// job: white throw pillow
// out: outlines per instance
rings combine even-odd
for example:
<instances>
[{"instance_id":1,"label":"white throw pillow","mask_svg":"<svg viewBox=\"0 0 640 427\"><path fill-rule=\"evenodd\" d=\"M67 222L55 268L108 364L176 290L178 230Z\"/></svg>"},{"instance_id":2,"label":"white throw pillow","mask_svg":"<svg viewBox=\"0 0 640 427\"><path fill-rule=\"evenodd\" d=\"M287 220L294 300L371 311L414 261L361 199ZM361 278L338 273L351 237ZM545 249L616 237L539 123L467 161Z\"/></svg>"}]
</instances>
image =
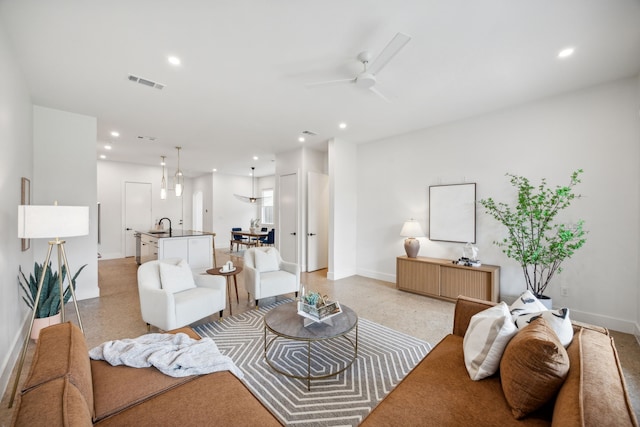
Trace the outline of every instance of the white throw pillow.
<instances>
[{"instance_id":1,"label":"white throw pillow","mask_svg":"<svg viewBox=\"0 0 640 427\"><path fill-rule=\"evenodd\" d=\"M517 329L513 321L506 303L502 302L497 305L474 315L471 319L463 340L463 349L465 365L472 380L477 381L492 375L498 371L502 355L509 341L516 334Z\"/></svg>"},{"instance_id":2,"label":"white throw pillow","mask_svg":"<svg viewBox=\"0 0 640 427\"><path fill-rule=\"evenodd\" d=\"M537 313L548 309L531 293L532 292L528 290L523 293L514 301L510 307L510 311L514 322L520 316L524 314Z\"/></svg>"},{"instance_id":3,"label":"white throw pillow","mask_svg":"<svg viewBox=\"0 0 640 427\"><path fill-rule=\"evenodd\" d=\"M541 316L554 331L558 337L562 345L566 348L571 343L573 336L573 328L569 316L569 308L562 308L557 310L547 310L536 313L524 314L516 318L515 322L518 329L522 329L535 319Z\"/></svg>"},{"instance_id":4,"label":"white throw pillow","mask_svg":"<svg viewBox=\"0 0 640 427\"><path fill-rule=\"evenodd\" d=\"M261 272L279 271L279 261L276 254L273 250L270 249L266 251L259 250L255 250L255 265L256 269Z\"/></svg>"},{"instance_id":5,"label":"white throw pillow","mask_svg":"<svg viewBox=\"0 0 640 427\"><path fill-rule=\"evenodd\" d=\"M159 262L160 276L162 289L172 293L175 293L196 287L193 277L193 274L187 262L183 259L176 265L164 262Z\"/></svg>"}]
</instances>

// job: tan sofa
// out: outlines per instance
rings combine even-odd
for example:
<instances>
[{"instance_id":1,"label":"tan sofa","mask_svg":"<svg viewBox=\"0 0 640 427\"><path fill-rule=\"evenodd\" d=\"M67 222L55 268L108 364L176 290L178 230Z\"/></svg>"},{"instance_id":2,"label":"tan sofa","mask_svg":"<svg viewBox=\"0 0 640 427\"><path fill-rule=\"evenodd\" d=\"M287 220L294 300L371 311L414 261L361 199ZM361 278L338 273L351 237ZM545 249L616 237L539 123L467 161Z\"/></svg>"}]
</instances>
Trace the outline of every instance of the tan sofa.
<instances>
[{"instance_id":1,"label":"tan sofa","mask_svg":"<svg viewBox=\"0 0 640 427\"><path fill-rule=\"evenodd\" d=\"M545 426L638 426L637 422L626 391L624 379L613 340L606 329L574 323L574 337L567 349L570 363L569 373L556 398L544 408L521 420L516 420L512 414L503 393L499 374L479 381L472 381L466 371L463 355L463 337L473 315L493 305L487 302L459 296L455 309L453 333L444 338L372 412L363 422L363 426Z\"/></svg>"},{"instance_id":2,"label":"tan sofa","mask_svg":"<svg viewBox=\"0 0 640 427\"><path fill-rule=\"evenodd\" d=\"M122 366L112 366L105 362L90 360L84 337L78 328L70 323L63 323L42 330L29 374L20 397L19 405L13 420L13 426L41 426L196 426L215 425L252 426L281 426L278 421L251 393L234 375L226 371L206 375L176 378L166 376L154 368L133 368ZM189 327L178 330L196 338L200 338Z\"/></svg>"},{"instance_id":3,"label":"tan sofa","mask_svg":"<svg viewBox=\"0 0 640 427\"><path fill-rule=\"evenodd\" d=\"M83 336L75 326L66 323L43 329L14 422L15 426L98 425L142 426L197 425L269 426L281 425L235 376L227 372L184 378L166 377L154 368L113 367L104 362L90 361ZM499 374L476 382L470 379L464 364L462 342L471 317L476 313L489 307L493 304L460 296L456 305L453 329L371 413L363 422L363 426L563 426L638 426L627 394L617 353L612 339L604 328L574 324L575 335L567 350L570 360L569 373L555 400L539 411L518 422L513 416L503 394ZM192 330L185 328L181 330L197 338Z\"/></svg>"}]
</instances>

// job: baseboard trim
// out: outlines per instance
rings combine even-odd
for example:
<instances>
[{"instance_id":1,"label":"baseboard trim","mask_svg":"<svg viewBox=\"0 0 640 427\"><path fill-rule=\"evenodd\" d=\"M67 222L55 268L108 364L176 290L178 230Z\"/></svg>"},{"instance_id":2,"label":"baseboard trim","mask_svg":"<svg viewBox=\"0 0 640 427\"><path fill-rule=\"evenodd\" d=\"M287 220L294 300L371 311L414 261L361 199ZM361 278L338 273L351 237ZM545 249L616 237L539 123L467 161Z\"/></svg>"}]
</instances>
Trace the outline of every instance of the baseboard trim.
<instances>
[{"instance_id":1,"label":"baseboard trim","mask_svg":"<svg viewBox=\"0 0 640 427\"><path fill-rule=\"evenodd\" d=\"M357 275L378 280L394 283L396 283L396 275L394 274L382 273L377 271L364 269L357 269Z\"/></svg>"},{"instance_id":2,"label":"baseboard trim","mask_svg":"<svg viewBox=\"0 0 640 427\"><path fill-rule=\"evenodd\" d=\"M0 389L2 392L2 396L4 396L7 390L11 376L22 350L22 345L24 342L25 337L28 331L30 317L30 313L27 313L23 320L21 330L15 335L3 364L0 376Z\"/></svg>"},{"instance_id":3,"label":"baseboard trim","mask_svg":"<svg viewBox=\"0 0 640 427\"><path fill-rule=\"evenodd\" d=\"M333 280L333 281L342 279L348 277L350 277L357 274L355 270L346 270L342 271L328 271L327 274L327 279L329 280Z\"/></svg>"},{"instance_id":4,"label":"baseboard trim","mask_svg":"<svg viewBox=\"0 0 640 427\"><path fill-rule=\"evenodd\" d=\"M635 336L638 343L640 346L640 324L638 323L635 324L634 336Z\"/></svg>"},{"instance_id":5,"label":"baseboard trim","mask_svg":"<svg viewBox=\"0 0 640 427\"><path fill-rule=\"evenodd\" d=\"M101 254L101 258L98 259L100 260L107 260L123 258L122 253L118 253L111 253Z\"/></svg>"}]
</instances>

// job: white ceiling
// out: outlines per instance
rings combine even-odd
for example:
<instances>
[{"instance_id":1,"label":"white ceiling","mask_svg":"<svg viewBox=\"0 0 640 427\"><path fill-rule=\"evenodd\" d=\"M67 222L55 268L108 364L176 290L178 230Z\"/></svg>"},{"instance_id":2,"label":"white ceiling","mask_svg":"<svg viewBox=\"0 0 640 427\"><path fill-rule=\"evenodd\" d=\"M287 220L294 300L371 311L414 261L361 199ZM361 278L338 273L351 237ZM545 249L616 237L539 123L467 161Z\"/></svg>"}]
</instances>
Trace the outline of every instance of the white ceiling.
<instances>
[{"instance_id":1,"label":"white ceiling","mask_svg":"<svg viewBox=\"0 0 640 427\"><path fill-rule=\"evenodd\" d=\"M182 146L181 165L187 175L196 176L217 168L219 173L248 174L253 165L257 176L273 174L275 153L299 148L298 135L306 129L318 133L304 143L320 149L331 136L362 143L468 117L627 76L640 73L640 0L333 0L313 1L291 0L0 0L0 19L21 66L35 104L98 117L98 154L106 154L109 160L159 166L160 156L166 154L169 169L176 167L176 145ZM370 49L374 57L398 31L413 38L378 76L377 88L392 101L387 103L371 92L347 84L307 88L309 82L353 77L362 69L355 56L362 50ZM128 82L129 73L165 84L163 91ZM565 60L556 59L558 50L574 45L576 54ZM183 65L176 67L167 62L168 54L180 57ZM138 136L156 136L156 142L140 142ZM346 130L337 129L341 120L349 124ZM112 129L121 132L119 139L110 137ZM110 152L104 150L105 141L114 144Z\"/></svg>"}]
</instances>

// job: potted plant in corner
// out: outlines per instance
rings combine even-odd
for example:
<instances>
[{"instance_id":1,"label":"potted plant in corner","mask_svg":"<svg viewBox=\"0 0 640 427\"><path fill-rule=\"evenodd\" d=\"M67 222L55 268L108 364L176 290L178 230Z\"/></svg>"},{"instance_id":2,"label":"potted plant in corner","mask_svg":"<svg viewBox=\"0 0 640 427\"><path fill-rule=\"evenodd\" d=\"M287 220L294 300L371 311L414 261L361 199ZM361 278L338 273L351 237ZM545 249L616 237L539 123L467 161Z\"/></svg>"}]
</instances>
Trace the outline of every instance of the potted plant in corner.
<instances>
[{"instance_id":1,"label":"potted plant in corner","mask_svg":"<svg viewBox=\"0 0 640 427\"><path fill-rule=\"evenodd\" d=\"M24 293L23 299L29 308L33 310L35 299L37 295L39 280L44 273L44 280L31 334L32 339L37 340L41 329L50 325L60 323L60 312L61 312L59 278L58 272L51 272L51 262L43 273L43 265L36 262L34 265L34 270L28 281L20 266L19 271L19 283ZM75 291L76 279L86 265L85 263L76 273L72 278L71 281ZM64 303L66 304L71 296L71 291L67 285L64 292ZM63 286L66 276L66 267L62 266L61 273Z\"/></svg>"},{"instance_id":2,"label":"potted plant in corner","mask_svg":"<svg viewBox=\"0 0 640 427\"><path fill-rule=\"evenodd\" d=\"M532 186L526 177L509 174L511 184L517 189L517 202L512 206L502 202L496 203L491 197L479 201L487 213L506 227L509 234L501 241L494 241L508 257L518 261L524 274L527 288L543 302L549 299L544 293L555 273L561 273L561 263L572 256L586 241L582 220L569 224L555 222L558 213L568 207L575 198L581 196L574 193L574 188L580 181L579 176L584 171L580 169L572 173L568 186L556 186L554 190L547 185L546 179L542 179L538 187Z\"/></svg>"}]
</instances>

